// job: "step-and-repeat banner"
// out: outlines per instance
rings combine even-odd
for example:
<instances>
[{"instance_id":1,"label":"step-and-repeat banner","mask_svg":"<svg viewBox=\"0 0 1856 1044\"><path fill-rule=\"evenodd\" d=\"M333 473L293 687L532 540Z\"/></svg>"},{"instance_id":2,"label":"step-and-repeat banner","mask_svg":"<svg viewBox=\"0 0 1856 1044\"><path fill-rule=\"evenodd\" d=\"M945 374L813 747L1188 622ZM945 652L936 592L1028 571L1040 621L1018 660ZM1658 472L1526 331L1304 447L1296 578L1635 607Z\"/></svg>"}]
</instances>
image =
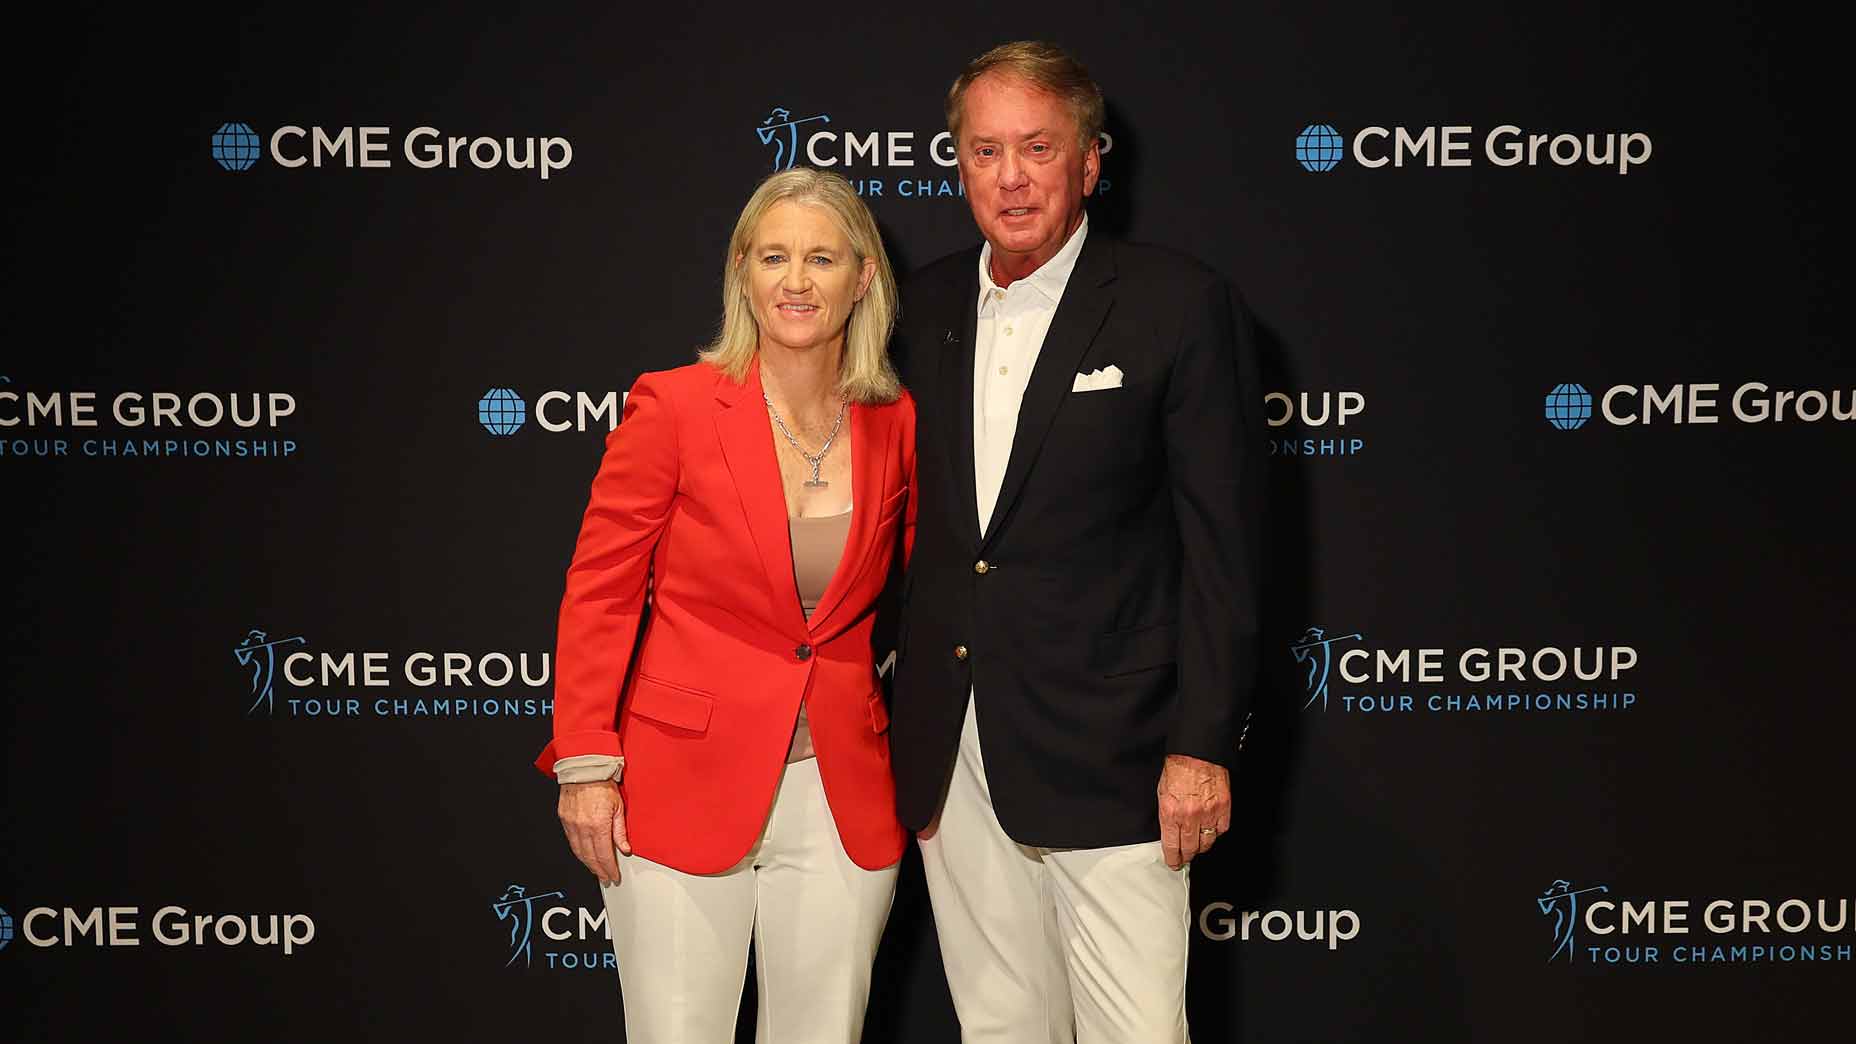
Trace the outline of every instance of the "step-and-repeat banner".
<instances>
[{"instance_id":1,"label":"step-and-repeat banner","mask_svg":"<svg viewBox=\"0 0 1856 1044\"><path fill-rule=\"evenodd\" d=\"M968 58L1008 38L1055 38L1086 61L1109 97L1109 141L1091 218L1101 229L1191 252L1230 277L1257 316L1268 427L1266 674L1238 776L1238 829L1194 870L1191 1018L1199 1040L1791 1040L1845 1035L1856 938L1849 812L1852 455L1856 434L1838 76L1845 60L1823 27L1749 3L1632 12L1593 2L1523 10L1457 2L1406 15L1348 5L940 4L879 8L569 6L536 13L261 4L219 14L48 7L15 24L6 84L23 119L5 176L8 342L0 357L0 477L8 539L0 1022L18 1040L621 1040L620 996L597 889L560 837L550 784L528 765L549 732L554 610L591 475L636 376L687 362L715 327L725 237L757 178L799 163L843 172L873 207L901 271L977 241L940 111L946 85ZM878 968L866 1039L926 1044L957 1039L917 863L908 862Z\"/></svg>"}]
</instances>

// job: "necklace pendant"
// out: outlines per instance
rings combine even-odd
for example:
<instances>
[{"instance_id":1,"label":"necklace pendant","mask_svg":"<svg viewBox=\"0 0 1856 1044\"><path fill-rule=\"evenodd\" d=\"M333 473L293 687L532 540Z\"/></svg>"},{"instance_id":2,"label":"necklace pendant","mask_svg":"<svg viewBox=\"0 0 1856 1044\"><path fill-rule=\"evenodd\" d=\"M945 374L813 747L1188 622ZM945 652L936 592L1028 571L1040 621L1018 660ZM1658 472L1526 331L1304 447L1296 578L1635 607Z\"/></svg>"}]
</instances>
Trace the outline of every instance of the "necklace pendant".
<instances>
[{"instance_id":1,"label":"necklace pendant","mask_svg":"<svg viewBox=\"0 0 1856 1044\"><path fill-rule=\"evenodd\" d=\"M822 489L829 487L829 482L824 480L813 479L803 481L802 486L806 488L817 488Z\"/></svg>"}]
</instances>

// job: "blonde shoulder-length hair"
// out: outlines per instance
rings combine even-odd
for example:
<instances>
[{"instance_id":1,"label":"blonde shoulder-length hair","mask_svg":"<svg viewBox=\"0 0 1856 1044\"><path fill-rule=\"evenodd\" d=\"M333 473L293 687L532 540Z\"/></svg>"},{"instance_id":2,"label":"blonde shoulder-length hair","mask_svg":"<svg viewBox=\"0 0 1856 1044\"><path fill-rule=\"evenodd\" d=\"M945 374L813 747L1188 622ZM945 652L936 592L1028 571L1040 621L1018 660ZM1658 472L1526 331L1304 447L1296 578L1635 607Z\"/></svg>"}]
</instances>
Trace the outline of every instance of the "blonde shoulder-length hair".
<instances>
[{"instance_id":1,"label":"blonde shoulder-length hair","mask_svg":"<svg viewBox=\"0 0 1856 1044\"><path fill-rule=\"evenodd\" d=\"M848 240L859 265L873 258L876 271L862 299L851 309L837 390L846 400L867 405L891 403L900 396L900 383L887 351L897 312L897 283L873 216L846 179L832 172L797 167L773 174L761 182L742 211L728 245L723 278L723 310L719 332L697 356L738 382L744 380L757 352L759 333L748 296L745 258L762 217L777 203L788 201L818 208L830 214Z\"/></svg>"}]
</instances>

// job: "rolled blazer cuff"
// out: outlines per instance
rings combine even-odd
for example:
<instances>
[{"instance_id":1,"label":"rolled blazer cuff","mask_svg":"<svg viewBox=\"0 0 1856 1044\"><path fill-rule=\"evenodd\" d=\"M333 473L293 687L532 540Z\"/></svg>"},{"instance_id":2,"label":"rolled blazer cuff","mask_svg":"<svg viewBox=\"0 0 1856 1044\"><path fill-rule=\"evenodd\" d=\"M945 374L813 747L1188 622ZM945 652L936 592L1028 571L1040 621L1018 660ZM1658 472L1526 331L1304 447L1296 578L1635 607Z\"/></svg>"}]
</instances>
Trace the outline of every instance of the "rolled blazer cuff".
<instances>
[{"instance_id":1,"label":"rolled blazer cuff","mask_svg":"<svg viewBox=\"0 0 1856 1044\"><path fill-rule=\"evenodd\" d=\"M558 783L565 784L583 783L621 780L625 758L608 755L588 754L563 758L556 761L553 766L553 773Z\"/></svg>"},{"instance_id":2,"label":"rolled blazer cuff","mask_svg":"<svg viewBox=\"0 0 1856 1044\"><path fill-rule=\"evenodd\" d=\"M534 762L535 767L543 774L554 778L556 762L584 755L604 755L619 759L624 757L616 730L588 730L557 735L544 749Z\"/></svg>"}]
</instances>

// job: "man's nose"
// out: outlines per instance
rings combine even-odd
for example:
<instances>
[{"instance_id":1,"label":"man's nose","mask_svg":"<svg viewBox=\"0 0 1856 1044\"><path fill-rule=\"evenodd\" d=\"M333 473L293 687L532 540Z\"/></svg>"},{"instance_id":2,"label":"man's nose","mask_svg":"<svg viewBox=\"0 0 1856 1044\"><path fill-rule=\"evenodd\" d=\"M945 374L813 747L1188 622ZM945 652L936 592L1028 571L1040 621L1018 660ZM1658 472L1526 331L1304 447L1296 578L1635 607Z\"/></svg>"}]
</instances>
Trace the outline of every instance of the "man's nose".
<instances>
[{"instance_id":1,"label":"man's nose","mask_svg":"<svg viewBox=\"0 0 1856 1044\"><path fill-rule=\"evenodd\" d=\"M1004 190L1013 190L1024 186L1028 180L1024 162L1015 151L1007 150L1002 158L999 170L999 187Z\"/></svg>"}]
</instances>

